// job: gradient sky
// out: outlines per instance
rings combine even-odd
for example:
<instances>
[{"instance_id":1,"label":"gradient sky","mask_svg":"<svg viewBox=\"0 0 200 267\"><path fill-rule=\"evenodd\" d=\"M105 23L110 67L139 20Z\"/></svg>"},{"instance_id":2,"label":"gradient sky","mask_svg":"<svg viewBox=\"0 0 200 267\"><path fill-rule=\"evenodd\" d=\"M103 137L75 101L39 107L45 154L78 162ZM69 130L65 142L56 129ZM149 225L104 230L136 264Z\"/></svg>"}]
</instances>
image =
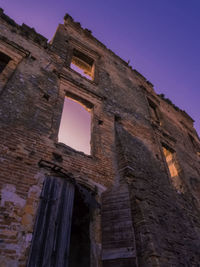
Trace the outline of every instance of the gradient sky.
<instances>
[{"instance_id":1,"label":"gradient sky","mask_svg":"<svg viewBox=\"0 0 200 267\"><path fill-rule=\"evenodd\" d=\"M62 23L65 13L69 13L75 20L80 22L83 27L92 30L94 36L106 45L122 58L127 61L130 60L130 65L135 68L154 84L155 89L157 93L163 93L175 104L185 111L196 121L195 126L200 135L200 92L199 88L200 84L200 0L83 0L33 0L0 0L0 5L6 14L13 18L16 22L20 24L24 22L49 39L51 39L57 27L58 23Z\"/></svg>"},{"instance_id":2,"label":"gradient sky","mask_svg":"<svg viewBox=\"0 0 200 267\"><path fill-rule=\"evenodd\" d=\"M87 154L90 154L90 145L91 127L90 129L91 123L91 113L87 111L86 110L83 106L76 102L66 97L65 98L62 115L61 120L58 137L58 141L62 143L64 143L75 149L79 151L81 151Z\"/></svg>"}]
</instances>

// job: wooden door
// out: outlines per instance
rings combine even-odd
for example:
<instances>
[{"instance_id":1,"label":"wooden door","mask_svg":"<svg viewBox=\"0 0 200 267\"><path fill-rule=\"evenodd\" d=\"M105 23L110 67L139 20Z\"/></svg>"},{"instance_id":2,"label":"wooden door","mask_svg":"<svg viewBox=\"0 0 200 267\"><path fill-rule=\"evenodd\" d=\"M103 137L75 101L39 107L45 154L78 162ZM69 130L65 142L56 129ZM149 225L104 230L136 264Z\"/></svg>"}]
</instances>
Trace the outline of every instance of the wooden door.
<instances>
[{"instance_id":1,"label":"wooden door","mask_svg":"<svg viewBox=\"0 0 200 267\"><path fill-rule=\"evenodd\" d=\"M44 183L40 199L41 198L35 225L30 255L28 262L28 267L68 267L69 250L71 226L73 206L74 196L74 185L69 182L65 179L60 178L56 177L47 177Z\"/></svg>"}]
</instances>

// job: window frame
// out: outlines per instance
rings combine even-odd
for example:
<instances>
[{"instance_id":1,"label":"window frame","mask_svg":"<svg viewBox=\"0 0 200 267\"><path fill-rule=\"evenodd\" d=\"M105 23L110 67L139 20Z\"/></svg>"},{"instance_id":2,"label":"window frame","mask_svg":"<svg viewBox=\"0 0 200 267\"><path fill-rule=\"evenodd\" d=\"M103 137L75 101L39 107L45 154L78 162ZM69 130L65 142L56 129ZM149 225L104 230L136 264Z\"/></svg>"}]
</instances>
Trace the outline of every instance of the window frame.
<instances>
[{"instance_id":1,"label":"window frame","mask_svg":"<svg viewBox=\"0 0 200 267\"><path fill-rule=\"evenodd\" d=\"M169 180L170 183L176 191L179 194L184 192L185 191L184 187L182 170L177 159L177 154L175 150L165 142L162 142L161 140L161 148L163 157L164 165L165 165ZM172 177L166 157L164 153L163 148L164 148L169 151L172 155L173 161L173 163L176 169L177 173L177 175ZM179 182L179 184L177 187L176 183Z\"/></svg>"},{"instance_id":2,"label":"window frame","mask_svg":"<svg viewBox=\"0 0 200 267\"><path fill-rule=\"evenodd\" d=\"M75 48L74 47L72 54L70 66L70 70L71 69L78 73L82 76L91 81L95 80L94 79L95 73L95 63L94 59L84 53L81 52L83 51L78 50ZM73 63L74 59L75 60L77 59L85 63L90 66L91 69L90 74L86 74L84 68L79 67L77 64ZM72 67L72 64L77 67L77 68L83 72L84 72L85 75L82 74L77 70ZM93 62L89 63L85 60L81 58L81 56L84 57L90 61L92 61ZM86 77L89 76L90 78Z\"/></svg>"},{"instance_id":3,"label":"window frame","mask_svg":"<svg viewBox=\"0 0 200 267\"><path fill-rule=\"evenodd\" d=\"M19 46L13 42L8 40L7 38L0 36L0 52L10 57L10 59L8 63L0 74L0 92L6 84L9 79L17 67L17 66L21 61L24 58L29 56L30 54L30 52Z\"/></svg>"},{"instance_id":4,"label":"window frame","mask_svg":"<svg viewBox=\"0 0 200 267\"><path fill-rule=\"evenodd\" d=\"M147 99L149 111L150 115L151 121L156 123L160 125L161 121L160 119L160 115L159 112L158 107L152 99L147 96ZM155 115L155 116L152 115L152 111L150 110L154 110L153 111Z\"/></svg>"},{"instance_id":5,"label":"window frame","mask_svg":"<svg viewBox=\"0 0 200 267\"><path fill-rule=\"evenodd\" d=\"M90 82L91 83L97 84L98 82L98 60L100 59L100 55L95 51L85 45L79 41L71 37L69 40L69 56L66 63L67 63L68 70L69 69L74 73L75 73L81 77L82 78ZM93 79L89 79L81 74L70 67L72 61L73 53L74 50L76 50L81 53L93 60L93 69L94 67Z\"/></svg>"},{"instance_id":6,"label":"window frame","mask_svg":"<svg viewBox=\"0 0 200 267\"><path fill-rule=\"evenodd\" d=\"M61 74L60 77L60 83L59 98L57 103L58 107L57 112L54 113L53 122L52 133L52 137L55 141L56 147L60 147L63 151L66 149L69 151L74 152L74 153L83 155L87 157L94 158L98 157L98 154L101 153L97 148L96 141L97 135L93 133L96 132L96 129L99 128L98 121L99 114L101 114L102 106L102 97L86 88L83 86L79 86L75 84L66 76ZM76 96L78 101L84 101L84 104L87 103L91 105L93 107L91 111L91 135L90 144L91 148L90 151L90 155L85 154L82 152L76 150L64 144L58 142L58 137L59 129L62 113L64 101L66 95L72 95Z\"/></svg>"},{"instance_id":7,"label":"window frame","mask_svg":"<svg viewBox=\"0 0 200 267\"><path fill-rule=\"evenodd\" d=\"M64 97L63 108L64 106L66 97L72 100L73 101L78 102L78 104L82 106L88 113L90 113L90 146L90 152L88 153L83 152L82 150L78 150L72 147L66 143L65 143L58 141L58 143L66 146L69 147L74 150L80 153L84 153L86 155L90 156L91 154L91 147L92 129L91 130L92 125L93 111L94 105L92 103L73 93L69 91L66 91L65 98ZM61 118L62 120L63 113L63 109L62 112ZM60 126L59 129L58 134L60 131ZM61 125L61 121L60 119L60 123Z\"/></svg>"}]
</instances>

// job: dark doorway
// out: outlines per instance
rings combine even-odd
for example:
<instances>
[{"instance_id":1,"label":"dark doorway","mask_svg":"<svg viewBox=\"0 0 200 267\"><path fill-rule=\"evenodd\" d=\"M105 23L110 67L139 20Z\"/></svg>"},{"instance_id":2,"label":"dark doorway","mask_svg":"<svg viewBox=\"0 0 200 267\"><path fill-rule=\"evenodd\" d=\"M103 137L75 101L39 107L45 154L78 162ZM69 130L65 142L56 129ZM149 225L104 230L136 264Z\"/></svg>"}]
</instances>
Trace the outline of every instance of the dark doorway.
<instances>
[{"instance_id":1,"label":"dark doorway","mask_svg":"<svg viewBox=\"0 0 200 267\"><path fill-rule=\"evenodd\" d=\"M32 244L29 258L27 266L30 267L83 267L90 267L90 237L89 233L90 217L89 207L84 203L84 195L79 192L81 190L87 191L81 186L77 186L71 183L66 178L52 177L47 177L45 180L40 198L40 202L34 230Z\"/></svg>"},{"instance_id":2,"label":"dark doorway","mask_svg":"<svg viewBox=\"0 0 200 267\"><path fill-rule=\"evenodd\" d=\"M89 267L90 265L90 232L89 234L90 228L89 230L90 222L90 213L89 208L85 203L83 198L78 189L75 189L75 194L73 212L71 231L70 249L69 258L69 267Z\"/></svg>"}]
</instances>

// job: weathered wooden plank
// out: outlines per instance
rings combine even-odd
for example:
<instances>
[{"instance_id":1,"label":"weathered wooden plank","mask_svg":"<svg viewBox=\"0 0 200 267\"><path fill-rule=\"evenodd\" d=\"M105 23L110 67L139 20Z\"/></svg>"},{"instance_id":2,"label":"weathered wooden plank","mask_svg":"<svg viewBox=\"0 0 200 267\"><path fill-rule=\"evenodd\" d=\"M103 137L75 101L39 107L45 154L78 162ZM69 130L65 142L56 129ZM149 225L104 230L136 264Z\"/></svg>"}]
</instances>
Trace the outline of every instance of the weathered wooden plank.
<instances>
[{"instance_id":1,"label":"weathered wooden plank","mask_svg":"<svg viewBox=\"0 0 200 267\"><path fill-rule=\"evenodd\" d=\"M48 212L46 215L46 220L48 221L45 238L43 250L42 267L44 267L51 266L53 249L54 242L56 229L56 224L55 224L58 213L60 206L60 199L62 184L62 180L61 180L57 178L51 177L52 181L52 187L53 187L51 191L50 199L48 199L48 205L49 207Z\"/></svg>"},{"instance_id":2,"label":"weathered wooden plank","mask_svg":"<svg viewBox=\"0 0 200 267\"><path fill-rule=\"evenodd\" d=\"M71 229L72 213L73 209L74 193L74 187L71 183L64 182L62 187L62 191L61 196L59 208L59 214L57 218L57 231L55 247L56 249L56 253L55 262L53 266L56 267L67 267L68 265L69 251L70 239Z\"/></svg>"},{"instance_id":3,"label":"weathered wooden plank","mask_svg":"<svg viewBox=\"0 0 200 267\"><path fill-rule=\"evenodd\" d=\"M46 240L47 232L49 228L49 222L50 224L49 216L51 213L51 199L53 198L55 189L54 190L54 185L55 181L49 177L47 177L44 183L42 191L40 198L41 198L38 210L38 212L35 224L33 237L31 251L29 259L28 267L44 266L43 265L44 252L46 245Z\"/></svg>"},{"instance_id":4,"label":"weathered wooden plank","mask_svg":"<svg viewBox=\"0 0 200 267\"><path fill-rule=\"evenodd\" d=\"M67 267L67 265L69 250L71 223L74 195L74 185L61 178L55 177L47 177L44 183L41 195L41 199L38 210L38 213L35 225L33 238L31 250L29 259L27 267L48 267L52 266L57 267Z\"/></svg>"}]
</instances>

